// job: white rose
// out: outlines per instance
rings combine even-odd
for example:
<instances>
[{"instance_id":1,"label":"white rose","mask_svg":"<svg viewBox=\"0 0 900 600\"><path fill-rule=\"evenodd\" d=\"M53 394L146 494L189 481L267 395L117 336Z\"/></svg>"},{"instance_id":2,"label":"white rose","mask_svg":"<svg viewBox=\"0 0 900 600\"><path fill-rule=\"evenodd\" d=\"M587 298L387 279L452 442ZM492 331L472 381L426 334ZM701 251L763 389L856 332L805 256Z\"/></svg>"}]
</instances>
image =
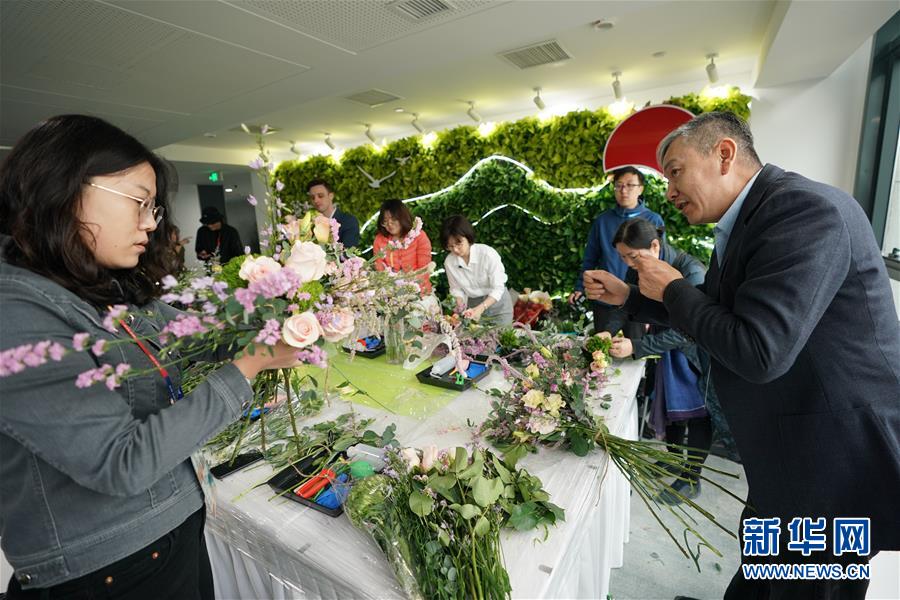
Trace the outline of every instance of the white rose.
<instances>
[{"instance_id":1,"label":"white rose","mask_svg":"<svg viewBox=\"0 0 900 600\"><path fill-rule=\"evenodd\" d=\"M320 323L322 328L324 339L330 342L336 342L342 340L353 332L355 321L353 313L345 309L337 309L330 313L326 313Z\"/></svg>"},{"instance_id":2,"label":"white rose","mask_svg":"<svg viewBox=\"0 0 900 600\"><path fill-rule=\"evenodd\" d=\"M438 455L438 451L435 445L431 445L424 448L422 452L422 456L421 465L422 469L427 472L432 468Z\"/></svg>"},{"instance_id":3,"label":"white rose","mask_svg":"<svg viewBox=\"0 0 900 600\"><path fill-rule=\"evenodd\" d=\"M252 283L265 278L269 275L280 270L282 266L272 258L267 256L261 256L256 258L250 256L244 260L239 271L239 276L243 279Z\"/></svg>"},{"instance_id":4,"label":"white rose","mask_svg":"<svg viewBox=\"0 0 900 600\"><path fill-rule=\"evenodd\" d=\"M309 346L318 340L322 333L320 324L312 312L307 311L303 313L289 317L284 323L282 329L282 336L285 342L292 347L303 348Z\"/></svg>"},{"instance_id":5,"label":"white rose","mask_svg":"<svg viewBox=\"0 0 900 600\"><path fill-rule=\"evenodd\" d=\"M293 244L290 255L284 266L294 271L303 283L318 280L324 275L327 263L325 251L316 243L298 241Z\"/></svg>"},{"instance_id":6,"label":"white rose","mask_svg":"<svg viewBox=\"0 0 900 600\"><path fill-rule=\"evenodd\" d=\"M401 456L407 464L409 469L415 468L420 465L419 457L416 448L405 448L400 451Z\"/></svg>"}]
</instances>

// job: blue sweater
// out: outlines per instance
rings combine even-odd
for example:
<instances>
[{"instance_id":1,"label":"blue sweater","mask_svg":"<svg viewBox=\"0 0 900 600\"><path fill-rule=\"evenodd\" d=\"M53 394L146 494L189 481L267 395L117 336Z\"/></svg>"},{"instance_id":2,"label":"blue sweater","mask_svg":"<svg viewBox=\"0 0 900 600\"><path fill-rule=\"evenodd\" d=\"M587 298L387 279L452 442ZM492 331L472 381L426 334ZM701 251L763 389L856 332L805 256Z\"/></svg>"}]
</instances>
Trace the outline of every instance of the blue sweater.
<instances>
[{"instance_id":1,"label":"blue sweater","mask_svg":"<svg viewBox=\"0 0 900 600\"><path fill-rule=\"evenodd\" d=\"M617 205L601 213L594 221L590 230L584 254L582 267L575 285L575 291L583 291L583 274L585 270L601 269L605 270L624 280L628 268L619 256L612 244L612 240L617 230L622 223L636 217L644 218L658 227L663 227L663 220L658 214L647 208L641 199L636 207L629 209L625 209Z\"/></svg>"}]
</instances>

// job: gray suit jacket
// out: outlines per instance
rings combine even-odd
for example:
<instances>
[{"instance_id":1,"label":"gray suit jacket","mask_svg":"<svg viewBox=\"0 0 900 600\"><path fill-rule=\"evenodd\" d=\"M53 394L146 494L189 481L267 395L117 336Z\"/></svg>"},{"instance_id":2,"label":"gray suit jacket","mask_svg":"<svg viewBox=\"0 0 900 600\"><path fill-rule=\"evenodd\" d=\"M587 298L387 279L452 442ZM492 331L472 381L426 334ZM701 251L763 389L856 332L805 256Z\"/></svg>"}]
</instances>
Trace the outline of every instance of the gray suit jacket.
<instances>
[{"instance_id":1,"label":"gray suit jacket","mask_svg":"<svg viewBox=\"0 0 900 600\"><path fill-rule=\"evenodd\" d=\"M633 289L625 308L633 313L674 326L692 338L712 356L712 379L740 452L748 478L750 502L761 516L781 517L783 529L792 516L827 517L830 537L833 517L870 517L872 549L900 549L900 330L884 263L867 218L856 201L844 192L767 164L748 193L719 268L714 256L704 284L697 289L682 279L667 286L662 304L649 301Z\"/></svg>"}]
</instances>

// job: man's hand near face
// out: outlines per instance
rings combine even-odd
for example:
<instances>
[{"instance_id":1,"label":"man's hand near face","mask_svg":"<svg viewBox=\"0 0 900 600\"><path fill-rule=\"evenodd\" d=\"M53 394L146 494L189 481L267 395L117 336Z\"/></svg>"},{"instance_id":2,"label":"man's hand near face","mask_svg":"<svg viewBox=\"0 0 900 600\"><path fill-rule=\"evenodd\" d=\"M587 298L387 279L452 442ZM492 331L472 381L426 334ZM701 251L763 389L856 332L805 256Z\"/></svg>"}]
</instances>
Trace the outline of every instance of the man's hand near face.
<instances>
[{"instance_id":1,"label":"man's hand near face","mask_svg":"<svg viewBox=\"0 0 900 600\"><path fill-rule=\"evenodd\" d=\"M634 266L638 273L640 291L643 296L661 302L666 288L672 281L683 278L682 274L668 263L652 256L642 255L635 259Z\"/></svg>"}]
</instances>

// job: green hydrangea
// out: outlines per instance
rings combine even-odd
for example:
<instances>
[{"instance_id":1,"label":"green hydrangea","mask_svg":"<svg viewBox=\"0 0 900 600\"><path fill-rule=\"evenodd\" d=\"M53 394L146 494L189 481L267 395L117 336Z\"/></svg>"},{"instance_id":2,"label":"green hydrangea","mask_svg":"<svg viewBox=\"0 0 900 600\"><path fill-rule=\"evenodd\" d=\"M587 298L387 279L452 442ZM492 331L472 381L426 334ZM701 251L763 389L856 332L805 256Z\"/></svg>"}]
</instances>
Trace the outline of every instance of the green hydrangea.
<instances>
[{"instance_id":1,"label":"green hydrangea","mask_svg":"<svg viewBox=\"0 0 900 600\"><path fill-rule=\"evenodd\" d=\"M310 294L310 299L298 302L299 309L300 313L309 310L320 298L324 291L324 285L318 281L311 281L302 285L299 291L301 293L306 293Z\"/></svg>"},{"instance_id":2,"label":"green hydrangea","mask_svg":"<svg viewBox=\"0 0 900 600\"><path fill-rule=\"evenodd\" d=\"M239 272L243 263L250 255L242 255L233 258L221 267L221 271L215 275L215 278L228 284L229 288L234 289L247 287L248 282L240 277Z\"/></svg>"}]
</instances>

